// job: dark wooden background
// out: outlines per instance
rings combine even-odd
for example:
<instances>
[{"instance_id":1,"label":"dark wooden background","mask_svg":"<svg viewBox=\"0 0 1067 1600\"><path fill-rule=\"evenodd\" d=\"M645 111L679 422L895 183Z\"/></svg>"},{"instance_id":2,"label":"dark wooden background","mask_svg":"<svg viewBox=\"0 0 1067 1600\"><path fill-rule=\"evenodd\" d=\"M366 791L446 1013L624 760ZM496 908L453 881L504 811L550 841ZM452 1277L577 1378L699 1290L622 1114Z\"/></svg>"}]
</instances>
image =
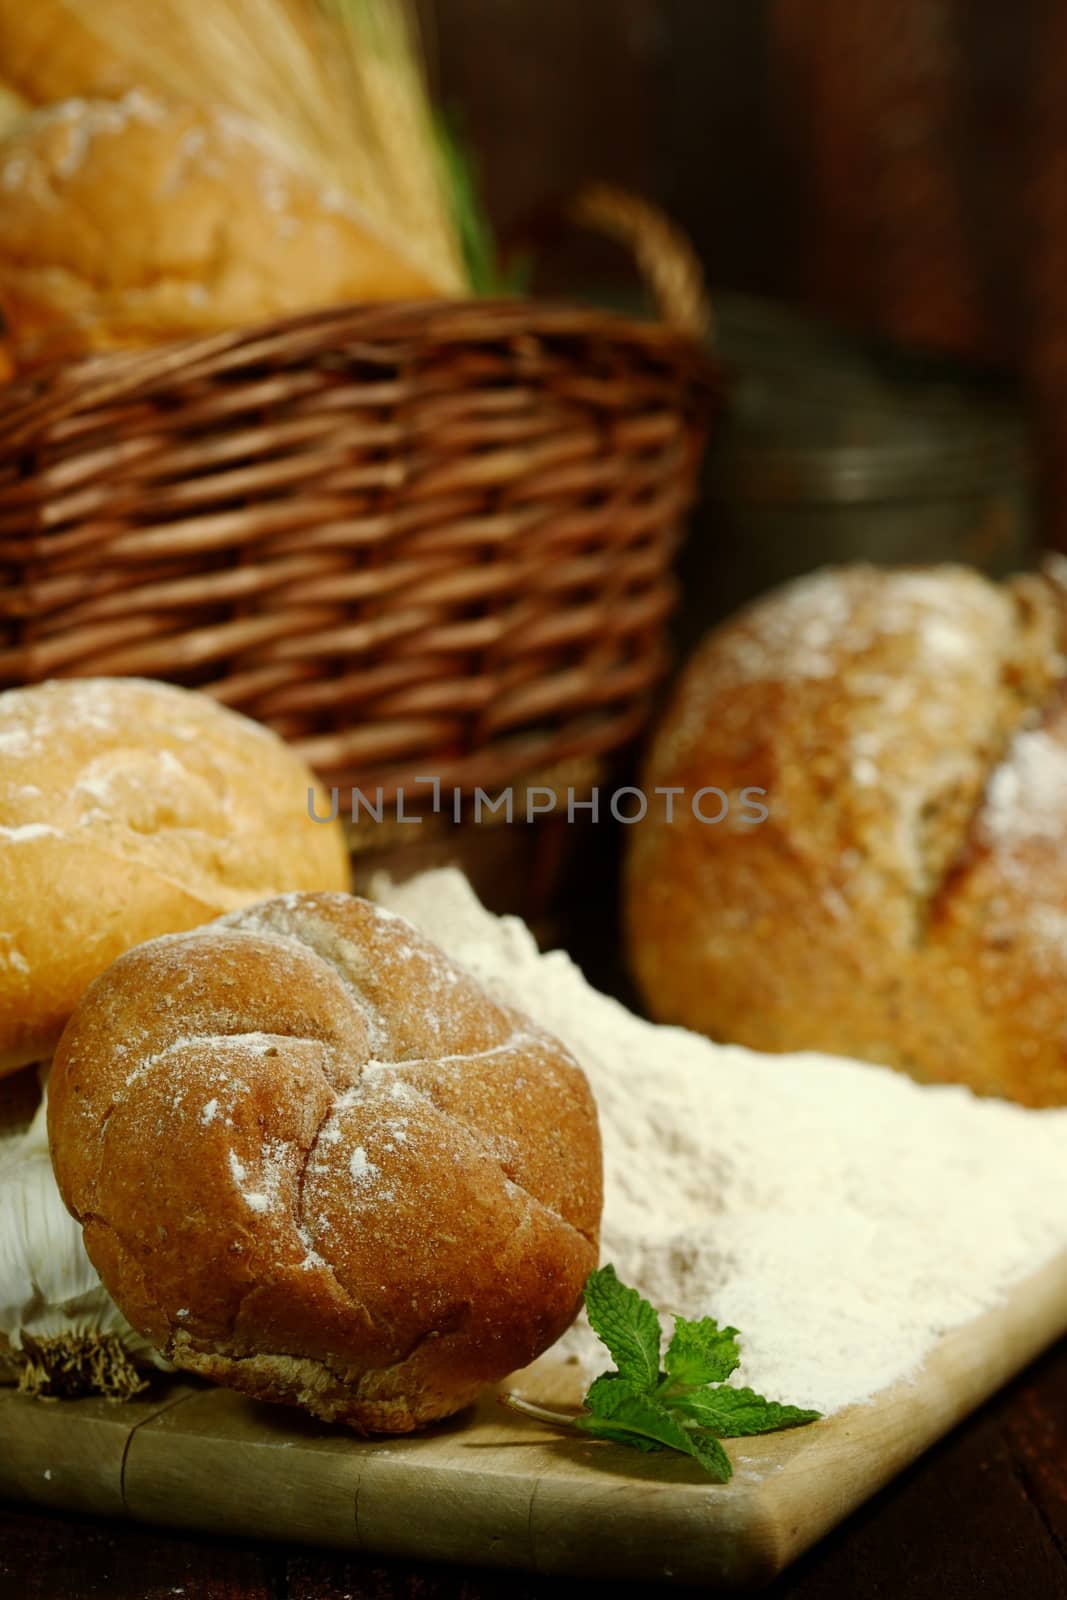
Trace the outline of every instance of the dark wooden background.
<instances>
[{"instance_id":1,"label":"dark wooden background","mask_svg":"<svg viewBox=\"0 0 1067 1600\"><path fill-rule=\"evenodd\" d=\"M768 0L438 0L426 33L444 101L461 112L471 144L479 151L493 218L504 232L535 209L587 179L612 180L656 199L687 228L716 284L790 295L802 287L790 189L771 76Z\"/></svg>"},{"instance_id":2,"label":"dark wooden background","mask_svg":"<svg viewBox=\"0 0 1067 1600\"><path fill-rule=\"evenodd\" d=\"M482 163L492 214L504 232L536 208L591 178L614 180L657 200L689 231L714 288L774 296L923 346L993 362L1022 381L1032 412L1045 489L1047 541L1067 549L1067 101L1062 82L1067 56L1067 0L682 0L425 0L437 9L427 32L443 98L460 110ZM571 288L591 260L602 276L604 258L565 254L541 280L547 288Z\"/></svg>"},{"instance_id":3,"label":"dark wooden background","mask_svg":"<svg viewBox=\"0 0 1067 1600\"><path fill-rule=\"evenodd\" d=\"M715 285L815 303L862 323L901 317L887 290L886 234L895 232L890 196L912 223L924 211L962 212L961 241L953 239L948 215L920 241L930 255L898 257L922 280L945 274L944 255L961 242L975 271L959 272L958 304L913 325L912 334L950 345L981 343L1008 356L1020 349L1027 330L1019 248L1036 229L1026 185L1048 117L1035 98L1035 53L1052 31L1063 0L1058 0L831 0L434 0L426 35L444 99L461 110L482 164L493 216L505 229L529 210L587 178L611 179L653 197L687 227ZM914 152L942 133L953 190L951 202L910 175ZM913 92L915 103L901 106L886 93L886 74Z\"/></svg>"}]
</instances>

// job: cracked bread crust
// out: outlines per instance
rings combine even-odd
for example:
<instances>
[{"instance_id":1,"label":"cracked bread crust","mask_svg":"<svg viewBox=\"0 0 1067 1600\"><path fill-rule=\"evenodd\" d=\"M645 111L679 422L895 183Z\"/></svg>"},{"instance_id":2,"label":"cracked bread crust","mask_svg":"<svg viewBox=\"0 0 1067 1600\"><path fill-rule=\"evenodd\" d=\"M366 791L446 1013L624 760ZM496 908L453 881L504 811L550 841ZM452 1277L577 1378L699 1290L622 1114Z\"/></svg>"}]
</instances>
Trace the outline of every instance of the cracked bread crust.
<instances>
[{"instance_id":1,"label":"cracked bread crust","mask_svg":"<svg viewBox=\"0 0 1067 1600\"><path fill-rule=\"evenodd\" d=\"M585 1078L563 1046L491 996L404 920L347 894L296 894L242 910L189 934L160 938L127 953L91 986L62 1036L49 1081L49 1134L59 1190L84 1229L87 1252L123 1313L176 1364L262 1400L291 1403L364 1431L404 1432L464 1407L486 1386L539 1355L574 1319L586 1275L596 1265L601 1196L601 1157L595 1109Z\"/></svg>"},{"instance_id":2,"label":"cracked bread crust","mask_svg":"<svg viewBox=\"0 0 1067 1600\"><path fill-rule=\"evenodd\" d=\"M738 821L738 806L721 826L703 825L678 801L672 825L653 812L630 833L624 898L629 960L652 1016L763 1051L817 1050L885 1063L929 1082L952 1082L1035 1106L1067 1104L1067 739L1065 564L1054 557L1042 571L998 585L963 567L888 571L862 566L820 572L771 594L711 634L684 674L646 762L645 787L764 788L770 817L756 826Z\"/></svg>"}]
</instances>

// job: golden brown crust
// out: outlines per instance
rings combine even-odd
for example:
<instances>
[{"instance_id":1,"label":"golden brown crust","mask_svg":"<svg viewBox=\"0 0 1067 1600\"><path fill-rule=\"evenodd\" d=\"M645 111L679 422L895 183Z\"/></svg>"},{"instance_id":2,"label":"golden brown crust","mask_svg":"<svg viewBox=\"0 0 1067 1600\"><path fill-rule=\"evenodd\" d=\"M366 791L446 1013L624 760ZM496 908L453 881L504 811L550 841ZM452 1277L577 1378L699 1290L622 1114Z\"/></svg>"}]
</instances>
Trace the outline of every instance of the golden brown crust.
<instances>
[{"instance_id":1,"label":"golden brown crust","mask_svg":"<svg viewBox=\"0 0 1067 1600\"><path fill-rule=\"evenodd\" d=\"M50 1054L68 1016L89 982L127 948L162 933L187 928L286 889L346 888L349 866L341 825L312 822L308 812L308 787L315 784L317 816L329 814L324 797L304 763L270 731L194 692L137 679L66 679L0 694L0 1014L0 1074Z\"/></svg>"},{"instance_id":2,"label":"golden brown crust","mask_svg":"<svg viewBox=\"0 0 1067 1600\"><path fill-rule=\"evenodd\" d=\"M626 929L631 964L652 1015L763 1050L819 1050L883 1062L930 1081L953 1081L1035 1105L1067 1103L1067 715L1064 710L1065 599L1057 569L998 586L963 568L894 572L859 567L821 573L773 594L712 634L687 669L649 755L646 785L717 786L735 797L727 822L705 826L680 802L671 825L656 811L632 831L626 871ZM746 785L767 790L768 821L745 825L736 798Z\"/></svg>"},{"instance_id":3,"label":"golden brown crust","mask_svg":"<svg viewBox=\"0 0 1067 1600\"><path fill-rule=\"evenodd\" d=\"M30 104L43 104L80 96L108 97L122 94L135 85L131 70L59 0L0 0L0 72L6 84Z\"/></svg>"},{"instance_id":4,"label":"golden brown crust","mask_svg":"<svg viewBox=\"0 0 1067 1600\"><path fill-rule=\"evenodd\" d=\"M585 1078L563 1047L516 1013L495 1004L476 982L405 921L352 896L288 895L185 935L156 940L122 956L90 989L63 1034L50 1078L49 1131L57 1178L66 1203L83 1222L87 1252L127 1319L176 1363L259 1398L300 1404L318 1416L364 1429L402 1432L460 1409L484 1387L537 1356L570 1324L596 1257L602 1181L595 1109Z\"/></svg>"},{"instance_id":5,"label":"golden brown crust","mask_svg":"<svg viewBox=\"0 0 1067 1600\"><path fill-rule=\"evenodd\" d=\"M286 151L248 121L220 108L168 104L138 90L117 101L70 101L37 112L16 125L0 142L0 301L18 364L96 349L138 344L235 327L341 301L425 297L436 291L425 275L376 234L369 220L349 198L327 192L293 166Z\"/></svg>"}]
</instances>

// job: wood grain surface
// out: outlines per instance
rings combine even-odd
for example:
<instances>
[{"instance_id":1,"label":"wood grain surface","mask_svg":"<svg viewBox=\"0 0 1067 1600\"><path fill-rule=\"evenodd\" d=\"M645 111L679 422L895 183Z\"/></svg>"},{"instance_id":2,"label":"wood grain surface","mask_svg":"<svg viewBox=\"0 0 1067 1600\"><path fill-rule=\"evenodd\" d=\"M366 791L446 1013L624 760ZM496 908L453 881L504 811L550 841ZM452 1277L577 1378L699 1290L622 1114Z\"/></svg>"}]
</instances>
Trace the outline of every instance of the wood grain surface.
<instances>
[{"instance_id":1,"label":"wood grain surface","mask_svg":"<svg viewBox=\"0 0 1067 1600\"><path fill-rule=\"evenodd\" d=\"M1067 1253L1025 1283L997 1310L947 1336L918 1375L870 1402L807 1429L732 1444L735 1475L729 1486L711 1486L692 1462L557 1435L502 1410L491 1394L472 1412L416 1437L363 1440L219 1390L163 1383L155 1395L122 1407L99 1401L44 1405L9 1391L0 1397L0 1494L15 1499L236 1536L277 1538L436 1561L516 1568L541 1574L688 1583L724 1590L764 1586L984 1400L1067 1328ZM568 1389L568 1372L543 1363L515 1385L557 1400Z\"/></svg>"},{"instance_id":2,"label":"wood grain surface","mask_svg":"<svg viewBox=\"0 0 1067 1600\"><path fill-rule=\"evenodd\" d=\"M1062 1600L1067 1591L1067 1340L1063 1342L806 1555L766 1592L767 1600L1018 1600ZM308 1550L297 1546L185 1534L40 1508L0 1504L0 1591L27 1600L154 1600L183 1595L188 1600L559 1600L591 1600L588 1581L439 1565L365 1553ZM648 1594L648 1586L611 1584L613 1600Z\"/></svg>"}]
</instances>

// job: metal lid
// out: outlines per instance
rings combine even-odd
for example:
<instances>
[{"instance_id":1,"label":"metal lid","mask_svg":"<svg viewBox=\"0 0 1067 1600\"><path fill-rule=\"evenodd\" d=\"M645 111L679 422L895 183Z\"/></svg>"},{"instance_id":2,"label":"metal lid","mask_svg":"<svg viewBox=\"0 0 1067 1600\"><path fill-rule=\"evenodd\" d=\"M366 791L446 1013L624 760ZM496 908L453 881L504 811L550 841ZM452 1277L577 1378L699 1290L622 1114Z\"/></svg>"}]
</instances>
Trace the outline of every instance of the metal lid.
<instances>
[{"instance_id":1,"label":"metal lid","mask_svg":"<svg viewBox=\"0 0 1067 1600\"><path fill-rule=\"evenodd\" d=\"M718 353L732 374L731 403L712 462L712 492L751 499L851 502L875 499L898 500L977 491L997 482L1026 480L1032 468L1025 418L1016 392L1001 376L976 367L858 337L777 306L742 296L722 296L716 300Z\"/></svg>"}]
</instances>

